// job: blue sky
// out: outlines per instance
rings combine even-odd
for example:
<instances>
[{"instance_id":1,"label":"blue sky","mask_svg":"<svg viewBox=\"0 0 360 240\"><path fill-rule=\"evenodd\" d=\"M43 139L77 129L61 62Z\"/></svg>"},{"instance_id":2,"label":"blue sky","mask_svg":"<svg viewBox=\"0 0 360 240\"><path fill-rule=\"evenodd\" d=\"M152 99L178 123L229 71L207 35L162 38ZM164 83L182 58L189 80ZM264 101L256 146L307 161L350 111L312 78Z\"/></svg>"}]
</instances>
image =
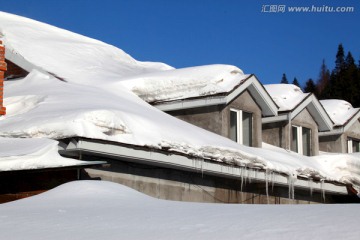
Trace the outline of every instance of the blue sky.
<instances>
[{"instance_id":1,"label":"blue sky","mask_svg":"<svg viewBox=\"0 0 360 240\"><path fill-rule=\"evenodd\" d=\"M0 10L20 15L44 22L106 42L122 49L138 60L145 61L161 61L178 68L218 63L235 65L247 73L255 73L263 84L280 82L282 73L286 73L289 81L296 77L302 84L309 78L317 79L323 58L326 62L329 68L333 68L338 44L342 43L346 51L351 51L357 62L360 58L360 33L359 29L360 11L360 0L325 0L307 1L277 0L205 0L93 0L89 1L81 0L13 0L1 2ZM289 12L288 7L354 7L353 13L299 13ZM270 12L270 6L285 5L285 12Z\"/></svg>"}]
</instances>

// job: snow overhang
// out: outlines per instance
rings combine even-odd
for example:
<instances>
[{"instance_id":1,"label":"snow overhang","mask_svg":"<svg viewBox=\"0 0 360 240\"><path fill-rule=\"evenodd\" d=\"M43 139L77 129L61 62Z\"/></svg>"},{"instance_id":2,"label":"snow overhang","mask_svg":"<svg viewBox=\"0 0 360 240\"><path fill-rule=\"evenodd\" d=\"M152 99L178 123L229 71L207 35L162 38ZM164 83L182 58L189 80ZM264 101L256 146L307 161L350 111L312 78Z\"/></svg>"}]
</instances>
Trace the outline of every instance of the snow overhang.
<instances>
[{"instance_id":1,"label":"snow overhang","mask_svg":"<svg viewBox=\"0 0 360 240\"><path fill-rule=\"evenodd\" d=\"M255 75L252 74L246 79L242 81L231 91L227 93L212 95L210 95L193 98L179 100L166 102L150 103L157 108L163 111L171 111L194 108L216 105L227 105L237 97L244 91L248 90L251 95L262 111L262 116L277 116L278 107L262 85L258 80Z\"/></svg>"},{"instance_id":2,"label":"snow overhang","mask_svg":"<svg viewBox=\"0 0 360 240\"><path fill-rule=\"evenodd\" d=\"M252 181L265 182L269 182L271 177L271 182L275 185L285 187L289 187L293 180L288 176L278 173L273 173L271 176L263 170L232 166L213 161L209 161L201 159L195 159L185 156L163 151L159 151L127 146L112 142L89 139L78 138L72 140L67 144L61 146L60 153L63 155L89 154L91 155L123 161L132 162L149 165L192 172L201 172L205 174L227 178L235 178L240 179L246 177ZM312 191L322 192L327 194L344 195L348 195L347 187L343 184L334 185L334 183L324 182L313 182L308 179L298 178L293 184L294 188Z\"/></svg>"},{"instance_id":3,"label":"snow overhang","mask_svg":"<svg viewBox=\"0 0 360 240\"><path fill-rule=\"evenodd\" d=\"M80 161L78 162L80 163L67 166L51 166L47 167L45 166L37 168L23 168L19 169L3 170L0 171L0 174L17 173L21 174L23 172L43 172L67 170L78 170L86 168L103 166L107 164L107 162L105 161Z\"/></svg>"},{"instance_id":4,"label":"snow overhang","mask_svg":"<svg viewBox=\"0 0 360 240\"><path fill-rule=\"evenodd\" d=\"M298 104L295 108L290 111L284 112L280 112L278 116L272 117L262 118L262 123L270 123L275 122L284 121L289 119L289 113L291 119L295 118L298 114L306 108L314 119L318 126L318 128L320 132L329 131L333 129L333 123L323 107L318 100L313 94L309 94L305 99Z\"/></svg>"},{"instance_id":5,"label":"snow overhang","mask_svg":"<svg viewBox=\"0 0 360 240\"><path fill-rule=\"evenodd\" d=\"M15 51L13 50L7 49L7 50L5 53L5 58L23 69L28 72L30 73L32 70L36 70L44 74L53 76L63 81L64 81L64 79L54 74L47 71L41 67L37 66L30 62L21 55ZM3 39L5 47L7 46L7 41Z\"/></svg>"}]
</instances>

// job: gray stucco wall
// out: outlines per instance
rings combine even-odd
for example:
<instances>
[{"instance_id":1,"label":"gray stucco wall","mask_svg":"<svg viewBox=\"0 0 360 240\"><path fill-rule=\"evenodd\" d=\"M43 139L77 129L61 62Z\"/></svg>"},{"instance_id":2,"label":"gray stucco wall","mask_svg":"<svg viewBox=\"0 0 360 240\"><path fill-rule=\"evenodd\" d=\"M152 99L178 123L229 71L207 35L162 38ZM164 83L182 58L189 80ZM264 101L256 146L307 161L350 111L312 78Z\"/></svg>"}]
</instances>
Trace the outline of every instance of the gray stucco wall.
<instances>
[{"instance_id":1,"label":"gray stucco wall","mask_svg":"<svg viewBox=\"0 0 360 240\"><path fill-rule=\"evenodd\" d=\"M319 142L320 150L322 151L338 153L346 153L348 152L347 141L349 138L356 139L360 140L360 125L359 121L356 121L346 132L340 135L324 136L323 136L319 138Z\"/></svg>"},{"instance_id":2,"label":"gray stucco wall","mask_svg":"<svg viewBox=\"0 0 360 240\"><path fill-rule=\"evenodd\" d=\"M261 147L262 141L261 114L261 110L252 97L248 91L245 91L232 101L232 102L225 106L224 105L212 106L174 111L168 111L167 113L182 120L202 128L223 136L229 138L230 134L230 108L241 110L253 113L253 127L252 146L257 147Z\"/></svg>"},{"instance_id":3,"label":"gray stucco wall","mask_svg":"<svg viewBox=\"0 0 360 240\"><path fill-rule=\"evenodd\" d=\"M320 151L330 152L339 153L345 153L347 152L346 147L344 144L344 136L342 135L331 135L329 136L320 136L319 139L319 145Z\"/></svg>"},{"instance_id":4,"label":"gray stucco wall","mask_svg":"<svg viewBox=\"0 0 360 240\"><path fill-rule=\"evenodd\" d=\"M290 149L290 140L292 137L289 133L289 121L284 121L282 122L277 122L273 123L263 124L262 129L262 137L263 141L269 144L280 147L286 149ZM311 155L319 155L319 147L318 128L317 124L312 117L307 109L305 108L294 118L291 121L291 125L302 126L311 129Z\"/></svg>"},{"instance_id":5,"label":"gray stucco wall","mask_svg":"<svg viewBox=\"0 0 360 240\"><path fill-rule=\"evenodd\" d=\"M150 196L161 199L181 201L199 202L220 203L273 204L300 204L323 203L324 201L320 192L314 192L311 194L309 190L295 189L295 200L289 199L289 191L287 187L268 186L269 197L266 194L266 184L258 182L249 182L242 184L240 179L230 179L207 175L201 173L187 172L171 169L160 168L108 159L107 160L111 166L106 168L94 169L85 169L81 175L81 179L91 179L104 180L119 183L137 190ZM327 195L324 202L330 203L335 201L331 196Z\"/></svg>"}]
</instances>

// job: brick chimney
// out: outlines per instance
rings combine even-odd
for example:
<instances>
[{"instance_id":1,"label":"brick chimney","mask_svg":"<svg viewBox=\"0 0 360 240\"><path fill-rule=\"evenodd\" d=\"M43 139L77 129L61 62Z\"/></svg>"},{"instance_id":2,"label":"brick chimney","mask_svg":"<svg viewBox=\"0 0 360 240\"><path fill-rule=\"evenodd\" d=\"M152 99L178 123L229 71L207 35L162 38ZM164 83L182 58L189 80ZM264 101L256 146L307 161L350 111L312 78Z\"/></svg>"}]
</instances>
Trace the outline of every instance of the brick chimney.
<instances>
[{"instance_id":1,"label":"brick chimney","mask_svg":"<svg viewBox=\"0 0 360 240\"><path fill-rule=\"evenodd\" d=\"M5 48L2 44L2 41L0 41L0 115L5 115L6 113L6 109L3 105L4 82L4 78L5 72L7 69L7 65L5 61Z\"/></svg>"}]
</instances>

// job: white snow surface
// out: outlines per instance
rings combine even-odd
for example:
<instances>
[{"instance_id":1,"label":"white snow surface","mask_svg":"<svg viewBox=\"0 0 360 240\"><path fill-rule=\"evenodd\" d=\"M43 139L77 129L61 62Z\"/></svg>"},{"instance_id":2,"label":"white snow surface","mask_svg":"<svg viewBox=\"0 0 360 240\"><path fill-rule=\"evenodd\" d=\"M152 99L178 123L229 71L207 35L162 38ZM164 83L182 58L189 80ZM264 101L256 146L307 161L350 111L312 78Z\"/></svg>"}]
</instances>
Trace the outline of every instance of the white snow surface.
<instances>
[{"instance_id":1,"label":"white snow surface","mask_svg":"<svg viewBox=\"0 0 360 240\"><path fill-rule=\"evenodd\" d=\"M260 205L192 203L161 200L149 197L134 190L115 183L95 181L77 181L65 184L42 194L29 198L0 205L0 239L7 239L62 239L175 239L249 239L253 240L262 239L275 240L296 239L320 239L335 240L340 239L355 240L359 239L360 231L358 227L360 204L328 205Z\"/></svg>"},{"instance_id":2,"label":"white snow surface","mask_svg":"<svg viewBox=\"0 0 360 240\"><path fill-rule=\"evenodd\" d=\"M329 116L336 126L342 126L347 123L349 119L351 119L359 110L359 108L353 108L353 106L348 102L344 100L334 99L329 99L327 100L320 100L320 102L323 106L325 110L328 114Z\"/></svg>"},{"instance_id":3,"label":"white snow surface","mask_svg":"<svg viewBox=\"0 0 360 240\"><path fill-rule=\"evenodd\" d=\"M185 68L139 75L123 80L121 83L140 97L147 102L168 101L213 95L221 93L226 93L234 89L238 85L251 76L247 74L244 74L242 70L234 66L229 65L213 64L215 65L210 65Z\"/></svg>"},{"instance_id":4,"label":"white snow surface","mask_svg":"<svg viewBox=\"0 0 360 240\"><path fill-rule=\"evenodd\" d=\"M90 162L80 161L72 159L66 158L61 157L58 152L58 142L53 140L47 139L39 139L33 138L29 139L1 138L0 136L0 171L27 170L33 169L54 168L61 167L76 166L85 164Z\"/></svg>"},{"instance_id":5,"label":"white snow surface","mask_svg":"<svg viewBox=\"0 0 360 240\"><path fill-rule=\"evenodd\" d=\"M279 106L279 111L290 111L292 110L310 94L308 93L303 93L301 89L295 85L291 84L267 84L269 85L264 85L265 88L278 106Z\"/></svg>"},{"instance_id":6,"label":"white snow surface","mask_svg":"<svg viewBox=\"0 0 360 240\"><path fill-rule=\"evenodd\" d=\"M137 74L150 88L150 82L142 77L145 72L166 70L174 73L176 78L180 75L190 84L191 80L185 79L193 74L206 78L202 84L215 79L220 82L215 86L220 86L225 90L233 87L226 79L238 80L246 76L237 67L218 65L180 69L179 72L170 70L168 66L156 63L144 64L136 61L122 51L114 47L92 39L28 19L0 12L0 26L1 38L6 44L6 50L14 51L32 63L40 67L39 70L33 70L24 79L5 81L5 93L4 104L7 108L7 115L0 117L0 137L43 138L59 139L77 136L112 141L182 153L193 158L204 158L239 166L254 167L271 171L281 172L293 177L300 175L311 177L316 176L322 179L347 183L350 182L359 187L360 172L358 167L360 159L350 155L334 155L324 159L320 157L303 157L294 153L247 147L174 118L149 105L124 86L128 83L122 85L121 81ZM65 79L66 82L60 80L44 72L50 72ZM328 166L336 160L341 168ZM302 92L293 88L294 92L302 96ZM218 76L215 70L219 70ZM205 74L207 70L211 74ZM181 86L184 90L187 86ZM353 164L349 167L349 161Z\"/></svg>"},{"instance_id":7,"label":"white snow surface","mask_svg":"<svg viewBox=\"0 0 360 240\"><path fill-rule=\"evenodd\" d=\"M62 29L30 19L14 15L8 13L0 12L0 38L6 47L6 51L13 51L44 71L49 72L61 78L74 82L99 86L106 84L106 81L113 81L114 78L119 78L136 74L173 69L173 68L163 63L147 62L141 62L136 60L120 49L100 41L93 39ZM103 73L100 77L98 74L99 71Z\"/></svg>"}]
</instances>

